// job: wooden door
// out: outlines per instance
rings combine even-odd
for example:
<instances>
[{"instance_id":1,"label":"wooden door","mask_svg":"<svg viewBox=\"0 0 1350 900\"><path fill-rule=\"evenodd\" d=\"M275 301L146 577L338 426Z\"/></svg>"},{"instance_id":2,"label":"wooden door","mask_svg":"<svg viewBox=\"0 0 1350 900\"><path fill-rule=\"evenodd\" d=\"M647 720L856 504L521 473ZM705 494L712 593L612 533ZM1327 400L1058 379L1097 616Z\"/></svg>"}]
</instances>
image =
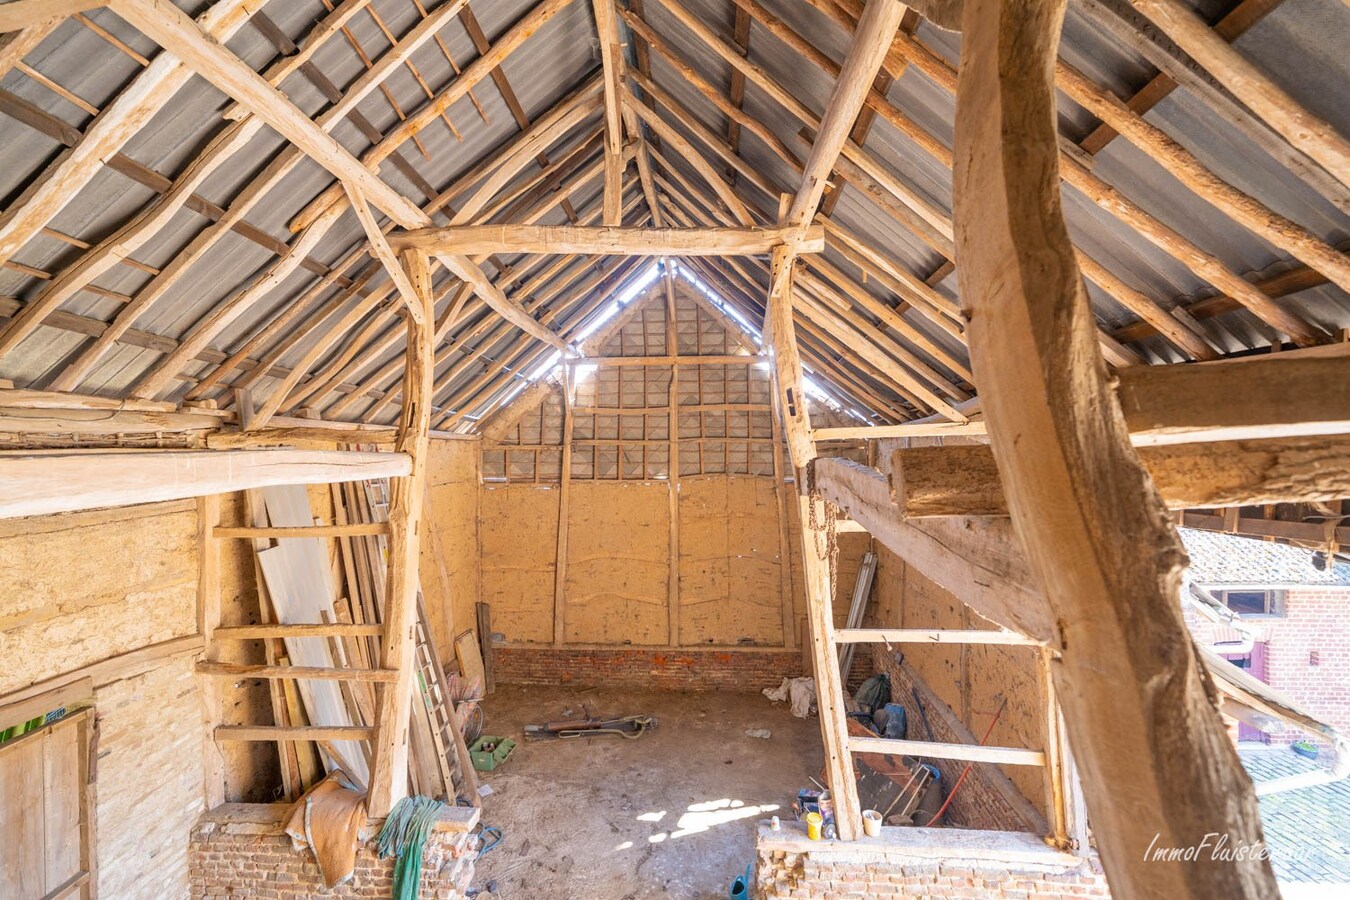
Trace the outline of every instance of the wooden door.
<instances>
[{"instance_id":1,"label":"wooden door","mask_svg":"<svg viewBox=\"0 0 1350 900\"><path fill-rule=\"evenodd\" d=\"M59 898L92 898L93 892L90 846L92 812L88 789L89 713L86 709L0 745L0 836L0 898L11 900L55 900Z\"/></svg>"}]
</instances>

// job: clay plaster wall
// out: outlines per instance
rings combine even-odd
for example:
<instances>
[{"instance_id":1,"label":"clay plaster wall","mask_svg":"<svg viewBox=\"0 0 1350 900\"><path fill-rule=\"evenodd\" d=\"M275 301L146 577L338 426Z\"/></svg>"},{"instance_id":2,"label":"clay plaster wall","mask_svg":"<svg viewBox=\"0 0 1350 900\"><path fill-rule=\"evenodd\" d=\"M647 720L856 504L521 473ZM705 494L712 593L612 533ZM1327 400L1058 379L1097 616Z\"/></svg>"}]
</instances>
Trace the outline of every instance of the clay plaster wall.
<instances>
[{"instance_id":1,"label":"clay plaster wall","mask_svg":"<svg viewBox=\"0 0 1350 900\"><path fill-rule=\"evenodd\" d=\"M427 490L423 515L428 526L421 547L421 582L433 639L446 661L454 658L453 641L456 635L475 627L475 607L479 594L478 542L479 498L479 442L475 440L434 439L430 443Z\"/></svg>"},{"instance_id":2,"label":"clay plaster wall","mask_svg":"<svg viewBox=\"0 0 1350 900\"><path fill-rule=\"evenodd\" d=\"M735 646L747 640L758 646L783 645L783 582L778 510L772 478L737 474L682 477L679 500L679 645L684 646ZM670 564L669 489L664 481L577 481L570 483L565 633L568 645L669 646L668 583ZM492 606L493 628L511 644L552 643L559 485L486 483L478 495L478 581L482 599ZM800 541L791 484L787 485L793 645L802 646L805 609L800 563ZM870 541L865 534L842 534L834 604L840 622L846 614L858 565ZM469 531L467 515L459 515L452 526ZM436 528L445 528L445 519L435 517ZM471 561L460 558L452 565L469 566Z\"/></svg>"},{"instance_id":3,"label":"clay plaster wall","mask_svg":"<svg viewBox=\"0 0 1350 900\"><path fill-rule=\"evenodd\" d=\"M114 658L197 634L198 518L196 501L174 502L0 522L0 658L0 701L8 693ZM98 726L95 806L97 885L100 896L126 898L184 896L187 888L187 835L203 804L201 705L192 647L95 684L94 708ZM268 773L275 780L275 751L263 745L224 745L230 799L256 799L269 793ZM228 624L256 621L257 604L250 558L242 547L227 547L222 560L222 610ZM226 692L225 722L266 722L256 704L267 699L254 682L243 682L239 690ZM227 525L240 522L239 503L226 497L221 515ZM221 657L230 661L253 661L251 647L239 646Z\"/></svg>"}]
</instances>

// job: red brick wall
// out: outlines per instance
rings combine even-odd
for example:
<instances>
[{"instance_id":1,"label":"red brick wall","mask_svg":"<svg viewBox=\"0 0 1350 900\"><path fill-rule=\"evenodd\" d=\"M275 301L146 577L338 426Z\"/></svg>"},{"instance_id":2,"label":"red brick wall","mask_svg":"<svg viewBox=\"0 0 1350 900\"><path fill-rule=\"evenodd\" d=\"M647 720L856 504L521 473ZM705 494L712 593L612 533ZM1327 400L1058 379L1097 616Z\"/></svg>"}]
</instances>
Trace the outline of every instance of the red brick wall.
<instances>
[{"instance_id":1,"label":"red brick wall","mask_svg":"<svg viewBox=\"0 0 1350 900\"><path fill-rule=\"evenodd\" d=\"M315 896L383 900L392 896L394 859L379 859L373 839L360 844L353 879L330 890L325 889L312 852L292 850L291 839L282 833L279 824L222 822L207 813L192 831L188 853L189 897L216 900L304 900ZM470 836L464 832L434 831L425 847L419 896L425 900L459 900L465 896L473 876L475 852L469 848Z\"/></svg>"},{"instance_id":2,"label":"red brick wall","mask_svg":"<svg viewBox=\"0 0 1350 900\"><path fill-rule=\"evenodd\" d=\"M733 690L754 691L778 685L783 677L802 675L802 654L798 651L604 648L590 649L572 648L498 647L492 652L496 681L503 683L615 686L678 690Z\"/></svg>"},{"instance_id":3,"label":"red brick wall","mask_svg":"<svg viewBox=\"0 0 1350 900\"><path fill-rule=\"evenodd\" d=\"M1250 618L1242 620L1257 629L1258 638L1266 640L1267 682L1331 724L1343 729L1350 728L1350 614L1350 590L1342 588L1299 588L1286 590L1284 617ZM1188 607L1185 619L1198 641L1209 645L1217 633L1231 630L1202 618ZM1272 743L1280 744L1308 738L1301 731L1289 729L1271 735Z\"/></svg>"}]
</instances>

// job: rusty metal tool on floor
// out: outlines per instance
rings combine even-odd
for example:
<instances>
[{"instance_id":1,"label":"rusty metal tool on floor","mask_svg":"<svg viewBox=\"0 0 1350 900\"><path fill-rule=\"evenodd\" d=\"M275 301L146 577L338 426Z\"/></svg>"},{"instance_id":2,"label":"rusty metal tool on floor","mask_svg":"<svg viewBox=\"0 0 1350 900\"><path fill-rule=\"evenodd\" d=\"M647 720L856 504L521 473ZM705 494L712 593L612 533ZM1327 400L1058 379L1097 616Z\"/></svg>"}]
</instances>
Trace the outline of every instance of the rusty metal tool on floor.
<instances>
[{"instance_id":1,"label":"rusty metal tool on floor","mask_svg":"<svg viewBox=\"0 0 1350 900\"><path fill-rule=\"evenodd\" d=\"M524 726L525 737L533 739L569 739L605 735L616 736L633 741L657 726L657 718L647 713L610 718L589 717L574 721L564 720Z\"/></svg>"}]
</instances>

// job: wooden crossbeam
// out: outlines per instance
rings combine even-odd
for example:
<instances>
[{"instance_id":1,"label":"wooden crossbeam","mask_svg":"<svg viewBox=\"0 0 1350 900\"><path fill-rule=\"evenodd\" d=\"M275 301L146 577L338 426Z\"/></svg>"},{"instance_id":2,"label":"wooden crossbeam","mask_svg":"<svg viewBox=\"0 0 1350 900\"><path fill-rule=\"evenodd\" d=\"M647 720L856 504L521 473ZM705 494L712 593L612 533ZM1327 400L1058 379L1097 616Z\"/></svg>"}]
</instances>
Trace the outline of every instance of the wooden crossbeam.
<instances>
[{"instance_id":1,"label":"wooden crossbeam","mask_svg":"<svg viewBox=\"0 0 1350 900\"><path fill-rule=\"evenodd\" d=\"M1133 445L1142 447L1178 444L1324 436L1350 434L1350 343L1194 365L1136 366L1117 370L1115 389ZM980 419L961 425L943 422L815 429L812 436L819 441L947 436L986 437L987 425Z\"/></svg>"},{"instance_id":2,"label":"wooden crossbeam","mask_svg":"<svg viewBox=\"0 0 1350 900\"><path fill-rule=\"evenodd\" d=\"M417 248L429 253L455 253L467 255L486 253L515 253L644 256L723 256L764 254L783 244L793 243L799 253L818 253L824 251L824 227L819 225L803 229L776 227L643 228L610 226L478 225L414 230L391 236L391 246Z\"/></svg>"},{"instance_id":3,"label":"wooden crossbeam","mask_svg":"<svg viewBox=\"0 0 1350 900\"><path fill-rule=\"evenodd\" d=\"M576 358L567 361L567 365L576 366L622 367L633 366L692 365L757 365L767 361L767 357L759 355L743 354L696 356L692 355L630 356L604 357L597 356Z\"/></svg>"},{"instance_id":4,"label":"wooden crossbeam","mask_svg":"<svg viewBox=\"0 0 1350 900\"><path fill-rule=\"evenodd\" d=\"M1324 501L1350 497L1350 436L1303 438L1281 438L1139 448L1139 457L1167 507L1171 509L1200 509ZM945 516L1008 516L1007 503L990 446L963 446L905 448L892 453L892 484L897 506L906 518Z\"/></svg>"},{"instance_id":5,"label":"wooden crossbeam","mask_svg":"<svg viewBox=\"0 0 1350 900\"><path fill-rule=\"evenodd\" d=\"M997 630L938 630L871 628L847 628L834 631L834 643L928 644L932 643L1025 646L1041 646L1039 641L1016 632Z\"/></svg>"},{"instance_id":6,"label":"wooden crossbeam","mask_svg":"<svg viewBox=\"0 0 1350 900\"><path fill-rule=\"evenodd\" d=\"M849 753L877 753L916 756L1004 765L1045 766L1045 755L1042 751L1025 749L907 740L859 737L850 736L847 742Z\"/></svg>"},{"instance_id":7,"label":"wooden crossbeam","mask_svg":"<svg viewBox=\"0 0 1350 900\"><path fill-rule=\"evenodd\" d=\"M333 483L408 474L411 464L406 454L395 453L288 450L177 451L80 451L12 452L0 454L0 519L189 498L276 485Z\"/></svg>"}]
</instances>

